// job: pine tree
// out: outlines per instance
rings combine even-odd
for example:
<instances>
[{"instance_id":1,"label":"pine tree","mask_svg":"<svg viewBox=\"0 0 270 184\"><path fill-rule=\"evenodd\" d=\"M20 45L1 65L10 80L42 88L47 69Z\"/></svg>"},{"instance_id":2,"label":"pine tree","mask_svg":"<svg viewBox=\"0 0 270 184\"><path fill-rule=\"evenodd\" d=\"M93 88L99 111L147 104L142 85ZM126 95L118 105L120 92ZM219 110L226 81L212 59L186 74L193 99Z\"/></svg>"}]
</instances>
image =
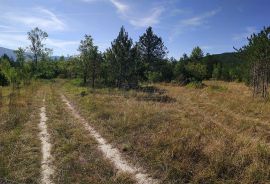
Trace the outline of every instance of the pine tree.
<instances>
[{"instance_id":1,"label":"pine tree","mask_svg":"<svg viewBox=\"0 0 270 184\"><path fill-rule=\"evenodd\" d=\"M145 64L145 70L147 71L154 72L158 72L160 68L159 67L160 64L167 54L167 48L165 47L161 37L159 37L153 33L152 27L149 27L144 34L140 37L139 42L139 46L140 52L142 56L142 59Z\"/></svg>"},{"instance_id":2,"label":"pine tree","mask_svg":"<svg viewBox=\"0 0 270 184\"><path fill-rule=\"evenodd\" d=\"M193 48L192 52L190 56L190 59L193 61L197 61L198 62L202 60L204 56L204 54L201 48L197 46L198 47Z\"/></svg>"},{"instance_id":3,"label":"pine tree","mask_svg":"<svg viewBox=\"0 0 270 184\"><path fill-rule=\"evenodd\" d=\"M128 83L129 81L130 76L132 72L134 64L134 60L132 57L132 48L133 42L131 38L129 38L128 34L125 30L123 26L122 26L119 33L118 37L112 42L111 47L111 48L107 50L107 59L109 62L110 68L111 78L117 87L121 87L123 83Z\"/></svg>"},{"instance_id":4,"label":"pine tree","mask_svg":"<svg viewBox=\"0 0 270 184\"><path fill-rule=\"evenodd\" d=\"M268 98L268 87L270 80L270 27L267 28L264 28L260 33L256 34L252 34L248 39L248 44L244 46L240 49L238 51L249 63L250 72L251 84L253 87L253 96L260 95L264 98Z\"/></svg>"}]
</instances>

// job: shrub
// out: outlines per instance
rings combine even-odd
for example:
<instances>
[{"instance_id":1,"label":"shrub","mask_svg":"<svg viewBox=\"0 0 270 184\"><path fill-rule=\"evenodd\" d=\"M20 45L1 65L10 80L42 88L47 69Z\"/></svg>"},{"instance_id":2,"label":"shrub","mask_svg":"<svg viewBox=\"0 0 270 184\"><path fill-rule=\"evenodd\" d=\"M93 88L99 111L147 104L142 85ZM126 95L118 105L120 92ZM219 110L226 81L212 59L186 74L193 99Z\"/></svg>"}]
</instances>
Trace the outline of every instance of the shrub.
<instances>
[{"instance_id":1,"label":"shrub","mask_svg":"<svg viewBox=\"0 0 270 184\"><path fill-rule=\"evenodd\" d=\"M149 81L154 82L160 82L162 79L162 74L159 72L148 72L147 77Z\"/></svg>"},{"instance_id":2,"label":"shrub","mask_svg":"<svg viewBox=\"0 0 270 184\"><path fill-rule=\"evenodd\" d=\"M9 85L9 82L7 76L0 72L0 86L5 86Z\"/></svg>"}]
</instances>

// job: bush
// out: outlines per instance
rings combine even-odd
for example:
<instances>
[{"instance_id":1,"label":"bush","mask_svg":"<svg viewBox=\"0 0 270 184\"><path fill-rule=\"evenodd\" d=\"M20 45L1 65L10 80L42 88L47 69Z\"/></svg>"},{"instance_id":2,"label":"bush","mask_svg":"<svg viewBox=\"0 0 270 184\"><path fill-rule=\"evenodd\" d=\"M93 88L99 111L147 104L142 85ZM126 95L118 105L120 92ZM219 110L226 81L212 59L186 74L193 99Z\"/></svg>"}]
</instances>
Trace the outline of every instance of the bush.
<instances>
[{"instance_id":1,"label":"bush","mask_svg":"<svg viewBox=\"0 0 270 184\"><path fill-rule=\"evenodd\" d=\"M193 79L190 81L201 81L206 77L207 73L206 65L199 63L192 62L188 63L185 67L186 70L191 77Z\"/></svg>"},{"instance_id":2,"label":"bush","mask_svg":"<svg viewBox=\"0 0 270 184\"><path fill-rule=\"evenodd\" d=\"M9 85L9 81L7 77L7 76L0 72L0 86L5 86Z\"/></svg>"},{"instance_id":3,"label":"bush","mask_svg":"<svg viewBox=\"0 0 270 184\"><path fill-rule=\"evenodd\" d=\"M150 82L160 82L162 79L162 74L159 72L148 72L147 77Z\"/></svg>"}]
</instances>

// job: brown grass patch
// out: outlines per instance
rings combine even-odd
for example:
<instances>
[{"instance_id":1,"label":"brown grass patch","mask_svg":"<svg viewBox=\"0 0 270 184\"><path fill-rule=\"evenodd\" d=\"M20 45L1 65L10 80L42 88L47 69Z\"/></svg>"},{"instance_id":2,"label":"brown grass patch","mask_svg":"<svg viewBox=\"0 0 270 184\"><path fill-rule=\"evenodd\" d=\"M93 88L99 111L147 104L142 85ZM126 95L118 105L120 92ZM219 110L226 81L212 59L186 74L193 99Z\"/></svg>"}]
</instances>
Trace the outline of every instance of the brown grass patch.
<instances>
[{"instance_id":1,"label":"brown grass patch","mask_svg":"<svg viewBox=\"0 0 270 184\"><path fill-rule=\"evenodd\" d=\"M125 95L113 90L109 93L104 93L103 88L82 98L75 95L87 88L78 88L68 83L62 88L67 96L71 99L84 117L94 124L95 128L99 131L109 140L121 149L122 148L127 157L135 162L143 163L145 167L149 169L153 175L159 178L164 183L268 183L270 179L269 155L270 151L267 142L267 136L269 125L268 121L270 112L269 104L251 99L247 87L237 83L215 83L211 81L211 85L223 87L197 89L165 85L155 85L160 89L164 89L169 97L175 99L175 103L164 103L144 101L138 101L136 96L145 95L140 92L132 91Z\"/></svg>"}]
</instances>

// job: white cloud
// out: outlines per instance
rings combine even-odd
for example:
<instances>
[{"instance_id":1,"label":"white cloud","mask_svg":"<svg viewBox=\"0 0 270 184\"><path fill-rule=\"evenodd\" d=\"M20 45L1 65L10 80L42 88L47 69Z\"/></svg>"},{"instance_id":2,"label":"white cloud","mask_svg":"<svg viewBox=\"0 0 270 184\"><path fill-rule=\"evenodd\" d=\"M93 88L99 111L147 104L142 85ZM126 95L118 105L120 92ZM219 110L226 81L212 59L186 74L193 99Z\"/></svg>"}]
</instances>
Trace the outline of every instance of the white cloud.
<instances>
[{"instance_id":1,"label":"white cloud","mask_svg":"<svg viewBox=\"0 0 270 184\"><path fill-rule=\"evenodd\" d=\"M49 38L45 41L46 47L51 48L53 49L54 55L65 55L76 52L77 49L79 44L79 41L70 41L57 39ZM29 46L30 42L28 41L27 36L26 34L22 34L6 33L0 33L0 46L3 47L12 49L16 49L19 47L25 47Z\"/></svg>"},{"instance_id":2,"label":"white cloud","mask_svg":"<svg viewBox=\"0 0 270 184\"><path fill-rule=\"evenodd\" d=\"M185 9L181 9L175 8L177 9L171 9L169 13L170 16L175 16L179 15L190 14L191 12L191 10Z\"/></svg>"},{"instance_id":3,"label":"white cloud","mask_svg":"<svg viewBox=\"0 0 270 184\"><path fill-rule=\"evenodd\" d=\"M129 6L128 5L123 3L118 0L110 0L111 3L116 7L117 11L123 14L124 14L129 10Z\"/></svg>"},{"instance_id":4,"label":"white cloud","mask_svg":"<svg viewBox=\"0 0 270 184\"><path fill-rule=\"evenodd\" d=\"M206 23L208 18L215 16L220 10L221 9L216 9L218 10L213 10L205 13L201 15L186 19L181 21L181 24L185 26L198 26L202 25Z\"/></svg>"},{"instance_id":5,"label":"white cloud","mask_svg":"<svg viewBox=\"0 0 270 184\"><path fill-rule=\"evenodd\" d=\"M172 42L176 36L177 37L180 34L184 32L184 31L191 30L198 27L207 25L208 21L208 19L214 16L219 12L222 10L220 8L218 9L206 12L202 14L197 16L193 16L193 17L181 20L178 24L174 25L174 26L169 36L169 42Z\"/></svg>"},{"instance_id":6,"label":"white cloud","mask_svg":"<svg viewBox=\"0 0 270 184\"><path fill-rule=\"evenodd\" d=\"M49 38L45 41L46 47L51 48L53 48L54 54L55 55L66 55L71 53L75 54L77 50L78 46L80 42L81 41L72 41L62 40Z\"/></svg>"},{"instance_id":7,"label":"white cloud","mask_svg":"<svg viewBox=\"0 0 270 184\"><path fill-rule=\"evenodd\" d=\"M146 27L154 25L159 23L159 18L163 12L165 10L162 8L155 8L155 10L154 8L150 14L150 16L142 17L144 18L139 18L131 19L129 20L131 24L137 27Z\"/></svg>"},{"instance_id":8,"label":"white cloud","mask_svg":"<svg viewBox=\"0 0 270 184\"><path fill-rule=\"evenodd\" d=\"M132 25L136 27L146 27L155 25L159 23L161 14L164 12L164 8L160 7L156 7L149 10L151 11L145 13L146 16L142 15L141 16L141 12L137 13L128 3L118 0L99 0L99 2L104 1L106 1L110 3L115 7L117 12L120 16L120 18L121 18L127 21ZM98 0L81 0L81 1L89 3L98 2Z\"/></svg>"},{"instance_id":9,"label":"white cloud","mask_svg":"<svg viewBox=\"0 0 270 184\"><path fill-rule=\"evenodd\" d=\"M17 49L19 47L27 47L30 43L27 37L27 31L35 27L38 27L49 33L56 32L60 32L64 30L67 30L67 26L63 20L53 12L45 8L41 7L36 7L31 9L29 8L13 8L7 7L5 11L0 15L0 46L7 48L13 49ZM77 49L79 41L58 40L52 39L54 38L50 38L46 40L46 47L53 48L55 55L59 55L63 54L74 53Z\"/></svg>"},{"instance_id":10,"label":"white cloud","mask_svg":"<svg viewBox=\"0 0 270 184\"><path fill-rule=\"evenodd\" d=\"M116 8L119 13L124 13L129 9L129 5L122 2L123 1L115 0L81 0L82 2L89 3L104 2L109 2Z\"/></svg>"},{"instance_id":11,"label":"white cloud","mask_svg":"<svg viewBox=\"0 0 270 184\"><path fill-rule=\"evenodd\" d=\"M1 33L0 36L0 46L7 48L16 49L20 46L26 47L28 43L27 44L28 40L27 42L27 36L22 34L5 33Z\"/></svg>"},{"instance_id":12,"label":"white cloud","mask_svg":"<svg viewBox=\"0 0 270 184\"><path fill-rule=\"evenodd\" d=\"M45 42L48 46L55 47L62 49L63 49L68 46L72 45L76 45L78 46L80 42L81 41L70 41L55 39L48 38Z\"/></svg>"},{"instance_id":13,"label":"white cloud","mask_svg":"<svg viewBox=\"0 0 270 184\"><path fill-rule=\"evenodd\" d=\"M252 36L252 34L257 32L258 30L257 31L256 27L246 27L244 32L242 33L237 34L233 35L233 40L235 41L247 39L248 36L249 38L251 34Z\"/></svg>"},{"instance_id":14,"label":"white cloud","mask_svg":"<svg viewBox=\"0 0 270 184\"><path fill-rule=\"evenodd\" d=\"M28 9L27 11L12 11L12 10L7 13L0 15L0 17L4 22L8 22L12 25L16 25L16 27L20 26L29 27L27 28L39 27L46 30L47 31L62 31L66 29L67 27L65 23L55 14L51 11L47 9L41 7L37 7L32 10Z\"/></svg>"},{"instance_id":15,"label":"white cloud","mask_svg":"<svg viewBox=\"0 0 270 184\"><path fill-rule=\"evenodd\" d=\"M2 25L0 25L0 28L3 29L10 29L10 26Z\"/></svg>"}]
</instances>

